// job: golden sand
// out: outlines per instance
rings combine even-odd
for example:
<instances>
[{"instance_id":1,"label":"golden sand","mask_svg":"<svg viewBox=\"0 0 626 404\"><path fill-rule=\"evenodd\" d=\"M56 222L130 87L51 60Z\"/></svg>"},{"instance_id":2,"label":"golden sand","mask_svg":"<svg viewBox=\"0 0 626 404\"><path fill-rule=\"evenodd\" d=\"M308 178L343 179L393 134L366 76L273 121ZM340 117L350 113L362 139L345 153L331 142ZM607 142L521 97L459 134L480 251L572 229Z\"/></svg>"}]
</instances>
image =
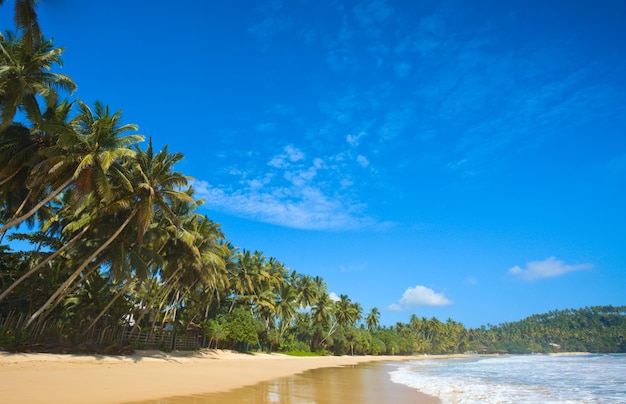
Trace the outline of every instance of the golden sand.
<instances>
[{"instance_id":1,"label":"golden sand","mask_svg":"<svg viewBox=\"0 0 626 404\"><path fill-rule=\"evenodd\" d=\"M167 354L145 351L129 356L76 355L0 353L0 396L3 403L116 403L157 399L165 397L195 395L224 392L300 373L312 369L348 366L366 362L415 360L419 357L382 356L302 357L294 357L278 354L242 354L226 351L205 350L189 354Z\"/></svg>"}]
</instances>

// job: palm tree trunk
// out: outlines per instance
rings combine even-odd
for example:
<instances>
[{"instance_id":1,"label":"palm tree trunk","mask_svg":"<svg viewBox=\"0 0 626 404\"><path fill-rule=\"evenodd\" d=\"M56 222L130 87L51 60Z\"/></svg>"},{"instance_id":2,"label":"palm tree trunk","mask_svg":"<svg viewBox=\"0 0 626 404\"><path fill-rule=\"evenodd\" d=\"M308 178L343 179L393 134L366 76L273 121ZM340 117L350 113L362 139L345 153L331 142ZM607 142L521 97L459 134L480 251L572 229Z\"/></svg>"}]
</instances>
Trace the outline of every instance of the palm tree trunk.
<instances>
[{"instance_id":1,"label":"palm tree trunk","mask_svg":"<svg viewBox=\"0 0 626 404\"><path fill-rule=\"evenodd\" d=\"M331 327L328 332L326 336L320 341L320 345L321 344L325 343L330 336L336 331L337 323L338 325L337 321L334 321L331 325Z\"/></svg>"},{"instance_id":2,"label":"palm tree trunk","mask_svg":"<svg viewBox=\"0 0 626 404\"><path fill-rule=\"evenodd\" d=\"M93 321L89 327L85 331L82 335L86 335L90 330L94 328L94 327L102 316L107 312L117 299L119 299L127 290L134 282L134 277L128 281L107 305L99 314Z\"/></svg>"},{"instance_id":3,"label":"palm tree trunk","mask_svg":"<svg viewBox=\"0 0 626 404\"><path fill-rule=\"evenodd\" d=\"M79 267L57 290L48 300L45 304L40 307L31 317L26 324L24 328L26 328L40 315L45 311L49 304L51 304L56 298L64 293L72 282L73 282L87 266L96 257L115 240L124 229L131 221L137 213L137 210L133 210L132 212L124 222L112 236L84 261Z\"/></svg>"},{"instance_id":4,"label":"palm tree trunk","mask_svg":"<svg viewBox=\"0 0 626 404\"><path fill-rule=\"evenodd\" d=\"M84 335L95 326L98 320L107 312L117 299L118 299L124 294L137 278L136 273L122 288L107 305L99 314L85 332ZM149 260L148 267L153 263L153 260ZM158 255L163 248L162 246L157 252Z\"/></svg>"},{"instance_id":5,"label":"palm tree trunk","mask_svg":"<svg viewBox=\"0 0 626 404\"><path fill-rule=\"evenodd\" d=\"M19 173L22 168L19 168L16 170L8 176L0 181L0 186L4 185L6 183L12 179Z\"/></svg>"},{"instance_id":6,"label":"palm tree trunk","mask_svg":"<svg viewBox=\"0 0 626 404\"><path fill-rule=\"evenodd\" d=\"M89 228L89 224L78 234L67 243L36 266L10 285L5 291L0 294L0 302L13 290L26 279L36 272L40 270L43 266L58 256L66 249L70 246L76 241L83 235L84 235Z\"/></svg>"},{"instance_id":7,"label":"palm tree trunk","mask_svg":"<svg viewBox=\"0 0 626 404\"><path fill-rule=\"evenodd\" d=\"M12 220L1 228L0 229L0 234L5 233L9 229L13 227L18 225L31 217L43 206L63 191L68 186L74 181L74 177L70 177L69 179L65 181L62 185L57 188L41 201L27 213L19 217Z\"/></svg>"},{"instance_id":8,"label":"palm tree trunk","mask_svg":"<svg viewBox=\"0 0 626 404\"><path fill-rule=\"evenodd\" d=\"M80 285L80 281L73 285L62 295L58 296L54 302L50 305L44 314L39 317L39 322L45 321L45 320L50 313L63 301L63 297L69 295L75 291ZM86 278L92 275L98 268L99 263L97 263L82 276L81 280Z\"/></svg>"},{"instance_id":9,"label":"palm tree trunk","mask_svg":"<svg viewBox=\"0 0 626 404\"><path fill-rule=\"evenodd\" d=\"M135 320L135 324L131 330L131 335L138 326L140 322L151 307L153 306L156 299L165 288L170 287L169 282L179 273L180 269L177 269L163 284L154 296L150 300L146 305L141 311L139 315L137 320Z\"/></svg>"},{"instance_id":10,"label":"palm tree trunk","mask_svg":"<svg viewBox=\"0 0 626 404\"><path fill-rule=\"evenodd\" d=\"M13 215L13 218L17 217L21 212L26 205L26 204L32 193L32 189L29 191L24 199L18 208Z\"/></svg>"}]
</instances>

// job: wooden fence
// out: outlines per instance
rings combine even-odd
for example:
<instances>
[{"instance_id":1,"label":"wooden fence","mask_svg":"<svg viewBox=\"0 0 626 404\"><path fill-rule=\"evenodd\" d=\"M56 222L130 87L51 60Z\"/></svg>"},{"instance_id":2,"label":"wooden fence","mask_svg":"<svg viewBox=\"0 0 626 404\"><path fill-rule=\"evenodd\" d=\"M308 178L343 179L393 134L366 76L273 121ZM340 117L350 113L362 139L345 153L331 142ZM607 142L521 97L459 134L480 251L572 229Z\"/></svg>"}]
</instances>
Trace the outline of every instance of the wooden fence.
<instances>
[{"instance_id":1,"label":"wooden fence","mask_svg":"<svg viewBox=\"0 0 626 404\"><path fill-rule=\"evenodd\" d=\"M104 328L92 329L87 331L74 329L69 325L57 320L36 322L25 328L29 317L22 314L9 313L5 316L0 315L0 349L38 344L64 345L68 346L93 345L103 347L111 345L130 345L136 349L155 349L164 351L179 350L195 350L201 347L201 337L196 333L186 333L178 334L174 331L154 330L133 330L128 326L109 326Z\"/></svg>"},{"instance_id":2,"label":"wooden fence","mask_svg":"<svg viewBox=\"0 0 626 404\"><path fill-rule=\"evenodd\" d=\"M201 340L198 334L179 334L174 331L152 330L133 331L129 326L124 331L122 338L123 343L132 345L137 349L157 349L163 351L178 350L182 351L189 350L195 350L201 347Z\"/></svg>"}]
</instances>

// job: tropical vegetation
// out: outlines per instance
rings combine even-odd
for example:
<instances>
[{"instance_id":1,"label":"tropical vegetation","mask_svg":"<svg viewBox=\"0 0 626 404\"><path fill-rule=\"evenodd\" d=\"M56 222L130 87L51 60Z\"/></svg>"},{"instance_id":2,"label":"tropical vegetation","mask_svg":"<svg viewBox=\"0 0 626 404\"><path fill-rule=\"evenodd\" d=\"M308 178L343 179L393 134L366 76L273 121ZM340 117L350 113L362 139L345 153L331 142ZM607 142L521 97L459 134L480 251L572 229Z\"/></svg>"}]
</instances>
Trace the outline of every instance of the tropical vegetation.
<instances>
[{"instance_id":1,"label":"tropical vegetation","mask_svg":"<svg viewBox=\"0 0 626 404\"><path fill-rule=\"evenodd\" d=\"M136 133L138 126L122 122L122 114L99 101L91 105L71 96L76 86L71 78L58 72L63 51L43 36L37 20L35 0L15 0L15 30L0 35L0 349L29 349L45 341L66 344L103 343L105 330L124 329L125 340L140 345L131 335L145 331L200 335L196 346L299 353L366 354L395 354L475 352L544 352L558 349L603 352L625 352L626 307L599 307L548 313L516 322L470 330L450 319L443 321L412 316L408 322L389 327L380 326L380 311L376 307L365 313L361 305L345 295L333 299L323 278L294 272L273 256L231 245L219 225L198 210L203 200L195 198L191 178L174 167L184 156L165 147L157 151L150 139Z\"/></svg>"}]
</instances>

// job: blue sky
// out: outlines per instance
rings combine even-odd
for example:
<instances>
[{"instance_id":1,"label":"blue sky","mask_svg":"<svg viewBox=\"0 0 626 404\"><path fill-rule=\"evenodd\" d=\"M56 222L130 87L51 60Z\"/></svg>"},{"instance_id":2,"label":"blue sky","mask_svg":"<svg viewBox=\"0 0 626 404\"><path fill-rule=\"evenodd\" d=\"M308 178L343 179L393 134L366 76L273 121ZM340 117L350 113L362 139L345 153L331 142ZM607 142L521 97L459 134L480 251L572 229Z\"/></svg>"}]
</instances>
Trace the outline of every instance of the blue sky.
<instances>
[{"instance_id":1,"label":"blue sky","mask_svg":"<svg viewBox=\"0 0 626 404\"><path fill-rule=\"evenodd\" d=\"M626 303L626 55L626 3L619 1L391 1L377 0L193 1L185 4L166 1L137 2L117 1L42 0L38 13L44 33L65 49L63 70L79 84L76 96L89 103L100 100L123 112L125 122L139 124L141 134L186 156L177 168L194 177L198 196L207 199L202 211L219 223L233 244L273 256L297 272L323 276L333 294L346 294L367 310L378 307L387 326L413 315L455 319L470 327L510 321L556 309ZM12 1L0 7L2 28L12 28Z\"/></svg>"}]
</instances>

